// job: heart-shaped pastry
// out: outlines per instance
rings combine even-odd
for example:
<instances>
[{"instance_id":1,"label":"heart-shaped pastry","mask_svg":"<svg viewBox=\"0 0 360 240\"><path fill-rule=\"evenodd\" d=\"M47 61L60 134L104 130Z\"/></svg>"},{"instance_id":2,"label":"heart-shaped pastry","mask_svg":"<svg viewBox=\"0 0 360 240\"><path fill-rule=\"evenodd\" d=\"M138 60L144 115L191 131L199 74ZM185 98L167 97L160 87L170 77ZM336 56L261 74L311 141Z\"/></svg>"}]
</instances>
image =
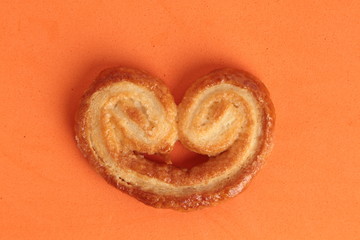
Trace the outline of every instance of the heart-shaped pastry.
<instances>
[{"instance_id":1,"label":"heart-shaped pastry","mask_svg":"<svg viewBox=\"0 0 360 240\"><path fill-rule=\"evenodd\" d=\"M241 192L260 167L272 147L272 134L275 118L274 108L266 88L260 81L246 72L233 69L223 69L214 71L194 82L187 91L181 103L177 107L169 90L162 81L138 70L126 68L113 68L101 72L81 100L81 104L76 119L75 129L77 144L83 154L106 180L121 190L143 202L154 207L187 210L213 205L222 200L236 195ZM178 139L190 151L209 156L208 160L189 169L176 167L170 163L161 163L148 160L145 156L149 154L166 154L172 151L174 144Z\"/></svg>"}]
</instances>

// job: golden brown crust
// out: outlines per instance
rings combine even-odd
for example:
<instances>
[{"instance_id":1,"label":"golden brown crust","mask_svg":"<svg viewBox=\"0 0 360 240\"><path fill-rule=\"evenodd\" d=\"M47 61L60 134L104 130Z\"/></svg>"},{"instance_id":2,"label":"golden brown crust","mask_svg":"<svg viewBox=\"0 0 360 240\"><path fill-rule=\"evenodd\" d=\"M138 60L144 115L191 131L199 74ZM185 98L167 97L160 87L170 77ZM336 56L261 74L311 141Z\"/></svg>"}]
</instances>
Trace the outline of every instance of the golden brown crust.
<instances>
[{"instance_id":1,"label":"golden brown crust","mask_svg":"<svg viewBox=\"0 0 360 240\"><path fill-rule=\"evenodd\" d=\"M102 72L82 98L76 120L75 130L78 146L84 155L101 175L109 182L124 192L153 207L168 208L179 210L190 210L212 205L224 199L235 196L243 189L258 170L272 147L272 134L275 118L275 112L266 87L252 75L242 71L231 69L225 69L217 70L196 81L188 90L178 109L178 123L175 122L176 112L176 107L170 92L162 82L138 70L123 68L113 68ZM170 124L167 140L160 142L161 148L155 147L157 152L164 153L171 151L178 135L183 144L189 149L213 156L206 162L189 169L178 168L170 164L152 162L145 158L131 147L125 151L121 148L116 154L110 149L105 135L98 136L94 134L93 113L94 96L105 89L123 81L130 82L138 86L143 87L152 92L167 112ZM202 98L202 93L212 107L211 111L202 111L211 116L210 123L220 121L213 129L222 131L221 119L225 119L232 114L236 117L239 111L249 118L241 125L245 130L237 134L234 142L222 144L216 154L211 154L217 141L207 150L198 149L197 143L188 139L186 130L184 120L193 113L188 111L193 105L200 106L196 99ZM142 123L136 109L131 111L127 116L136 123ZM107 154L102 155L103 140L98 140L97 137L105 139L107 144L104 151L110 152L111 158L111 164L107 162ZM247 157L242 160L242 148L248 149ZM234 104L233 98L240 99L239 107L235 102L236 108L230 109ZM219 95L214 95L211 91L222 96L223 101L212 101ZM149 149L145 146L143 154L151 154ZM129 143L122 138L123 144ZM113 169L118 168L126 173ZM256 106L255 111L251 106ZM102 128L102 133L107 129Z\"/></svg>"}]
</instances>

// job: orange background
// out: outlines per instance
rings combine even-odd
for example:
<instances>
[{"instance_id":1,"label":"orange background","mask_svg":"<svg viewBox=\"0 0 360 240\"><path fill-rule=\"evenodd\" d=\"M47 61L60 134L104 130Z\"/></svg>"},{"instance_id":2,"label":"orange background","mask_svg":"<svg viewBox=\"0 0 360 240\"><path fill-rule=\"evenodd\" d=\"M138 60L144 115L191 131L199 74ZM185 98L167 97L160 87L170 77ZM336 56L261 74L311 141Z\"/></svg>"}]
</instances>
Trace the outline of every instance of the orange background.
<instances>
[{"instance_id":1,"label":"orange background","mask_svg":"<svg viewBox=\"0 0 360 240\"><path fill-rule=\"evenodd\" d=\"M0 239L276 239L360 239L360 5L360 1L297 1L293 0L263 1L101 1L27 1L1 0L0 8ZM73 134L73 118L80 96L102 68L123 65L143 69L165 81L179 103L187 87L198 77L215 68L227 66L245 69L260 78L267 85L275 105L277 116L274 150L261 171L242 194L215 207L187 213L156 209L146 206L109 185L89 166L76 147ZM178 160L187 153L177 150Z\"/></svg>"}]
</instances>

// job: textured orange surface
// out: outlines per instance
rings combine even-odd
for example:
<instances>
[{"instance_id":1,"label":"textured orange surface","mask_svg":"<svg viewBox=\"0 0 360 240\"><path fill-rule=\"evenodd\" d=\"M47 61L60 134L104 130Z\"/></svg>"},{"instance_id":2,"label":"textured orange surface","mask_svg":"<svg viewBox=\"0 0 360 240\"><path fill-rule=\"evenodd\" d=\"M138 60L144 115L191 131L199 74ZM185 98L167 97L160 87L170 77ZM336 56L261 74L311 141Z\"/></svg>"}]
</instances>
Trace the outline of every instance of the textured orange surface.
<instances>
[{"instance_id":1,"label":"textured orange surface","mask_svg":"<svg viewBox=\"0 0 360 240\"><path fill-rule=\"evenodd\" d=\"M356 0L342 1L225 1L17 1L1 0L0 6L0 239L326 239L360 239L360 3ZM215 68L226 66L247 70L262 80L271 92L277 115L274 150L263 168L242 194L215 207L188 213L154 209L144 205L106 183L82 157L73 140L73 118L80 95L102 68L118 65L137 67L163 79L170 88L178 103L191 82ZM190 161L192 154L179 147L175 152L177 161Z\"/></svg>"}]
</instances>

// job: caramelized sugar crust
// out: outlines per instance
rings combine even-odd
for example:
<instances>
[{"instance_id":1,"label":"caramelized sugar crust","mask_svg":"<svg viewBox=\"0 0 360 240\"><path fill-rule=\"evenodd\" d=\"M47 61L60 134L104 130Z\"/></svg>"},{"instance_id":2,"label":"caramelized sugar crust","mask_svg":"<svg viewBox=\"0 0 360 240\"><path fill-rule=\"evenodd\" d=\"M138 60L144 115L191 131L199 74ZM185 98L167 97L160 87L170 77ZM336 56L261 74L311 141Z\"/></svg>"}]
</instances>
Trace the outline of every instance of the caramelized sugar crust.
<instances>
[{"instance_id":1,"label":"caramelized sugar crust","mask_svg":"<svg viewBox=\"0 0 360 240\"><path fill-rule=\"evenodd\" d=\"M187 91L178 108L169 90L162 81L138 70L126 68L112 68L102 72L83 96L76 119L75 129L77 144L83 154L106 180L124 192L153 207L181 210L190 210L212 205L222 200L236 195L241 192L260 167L272 147L272 134L275 118L275 112L266 87L253 76L246 72L233 69L224 69L216 70L197 80ZM178 139L183 145L192 151L209 156L209 160L189 169L177 167L171 164L154 162L145 158L143 154L168 154Z\"/></svg>"}]
</instances>

